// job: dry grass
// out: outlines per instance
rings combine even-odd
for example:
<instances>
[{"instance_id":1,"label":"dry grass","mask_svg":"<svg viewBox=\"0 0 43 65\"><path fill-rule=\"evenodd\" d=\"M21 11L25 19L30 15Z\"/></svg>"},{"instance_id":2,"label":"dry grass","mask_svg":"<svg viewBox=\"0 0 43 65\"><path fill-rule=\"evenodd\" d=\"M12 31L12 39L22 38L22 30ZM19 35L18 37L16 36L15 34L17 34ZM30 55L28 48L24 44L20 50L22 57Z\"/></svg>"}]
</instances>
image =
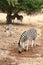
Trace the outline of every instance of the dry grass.
<instances>
[{"instance_id":1,"label":"dry grass","mask_svg":"<svg viewBox=\"0 0 43 65\"><path fill-rule=\"evenodd\" d=\"M23 14L23 17L24 17L22 23L17 23L18 21L17 20L14 20L14 24L11 25L12 28L12 30L9 32L9 34L7 32L5 32L5 27L8 26L5 24L5 21L6 21L6 14L0 13L0 65L43 65L43 14L31 15L31 16L30 15L28 16L26 15L24 16L24 14ZM23 33L23 31L28 30L29 28L34 27L35 27L39 35L37 37L36 41L34 42L39 45L33 48L31 48L26 52L23 51L21 54L18 53L18 50L17 47L18 47L18 41L19 41L19 39L22 33ZM8 35L11 34L11 36ZM20 22L20 21L19 21ZM15 23L16 22L16 23ZM3 24L2 24L3 23Z\"/></svg>"}]
</instances>

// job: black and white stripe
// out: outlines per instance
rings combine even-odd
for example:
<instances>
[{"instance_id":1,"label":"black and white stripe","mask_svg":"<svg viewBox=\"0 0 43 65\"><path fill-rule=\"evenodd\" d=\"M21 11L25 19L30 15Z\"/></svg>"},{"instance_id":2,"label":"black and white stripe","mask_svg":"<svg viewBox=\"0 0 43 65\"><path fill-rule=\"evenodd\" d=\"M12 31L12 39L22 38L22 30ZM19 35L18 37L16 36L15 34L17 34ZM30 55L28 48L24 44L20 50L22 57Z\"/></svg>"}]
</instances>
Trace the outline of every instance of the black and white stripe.
<instances>
[{"instance_id":1,"label":"black and white stripe","mask_svg":"<svg viewBox=\"0 0 43 65\"><path fill-rule=\"evenodd\" d=\"M37 32L35 28L31 28L28 30L23 32L21 36L18 44L18 49L20 53L24 47L23 45L26 44L24 42L28 40L32 41L32 48L34 43L34 42L37 36Z\"/></svg>"}]
</instances>

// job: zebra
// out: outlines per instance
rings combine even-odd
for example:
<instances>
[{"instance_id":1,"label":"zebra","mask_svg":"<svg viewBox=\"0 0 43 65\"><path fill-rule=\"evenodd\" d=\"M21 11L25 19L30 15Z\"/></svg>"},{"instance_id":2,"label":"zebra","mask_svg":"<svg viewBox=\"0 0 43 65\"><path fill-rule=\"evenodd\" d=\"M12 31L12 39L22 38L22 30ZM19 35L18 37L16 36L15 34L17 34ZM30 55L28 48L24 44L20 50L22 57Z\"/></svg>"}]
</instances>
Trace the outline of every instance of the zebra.
<instances>
[{"instance_id":1,"label":"zebra","mask_svg":"<svg viewBox=\"0 0 43 65\"><path fill-rule=\"evenodd\" d=\"M25 41L29 40L30 41L33 43L31 45L33 48L35 40L37 36L37 32L35 28L31 28L28 30L23 32L19 40L18 45L18 51L20 54L22 50L26 48L24 47L25 45ZM26 42L27 46L27 51L28 49L28 44Z\"/></svg>"},{"instance_id":2,"label":"zebra","mask_svg":"<svg viewBox=\"0 0 43 65\"><path fill-rule=\"evenodd\" d=\"M11 24L10 24L6 26L4 32L6 32L7 37L8 36L12 36L12 30L13 28Z\"/></svg>"}]
</instances>

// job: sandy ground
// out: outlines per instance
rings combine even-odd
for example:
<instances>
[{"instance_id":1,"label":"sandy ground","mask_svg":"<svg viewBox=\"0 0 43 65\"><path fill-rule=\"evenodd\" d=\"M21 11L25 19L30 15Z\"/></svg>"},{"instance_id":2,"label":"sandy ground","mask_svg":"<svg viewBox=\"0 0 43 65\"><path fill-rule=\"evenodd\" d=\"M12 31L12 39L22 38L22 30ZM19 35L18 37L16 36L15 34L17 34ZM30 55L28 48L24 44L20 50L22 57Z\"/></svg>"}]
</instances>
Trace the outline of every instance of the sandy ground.
<instances>
[{"instance_id":1,"label":"sandy ground","mask_svg":"<svg viewBox=\"0 0 43 65\"><path fill-rule=\"evenodd\" d=\"M6 24L6 14L0 13L0 65L43 65L43 14L32 15L30 16L31 15L27 16L26 14L23 14L23 18L24 17L22 22L18 21L17 20L17 19L14 20L14 24L11 25L11 30L7 32L6 30L5 32L5 27L9 25ZM18 46L18 42L21 35L24 31L30 29L32 27L36 28L37 32L39 35L38 34L37 38L35 42L37 45L36 47L31 48L27 51L25 52L24 50L20 55L18 52L18 48L17 50Z\"/></svg>"}]
</instances>

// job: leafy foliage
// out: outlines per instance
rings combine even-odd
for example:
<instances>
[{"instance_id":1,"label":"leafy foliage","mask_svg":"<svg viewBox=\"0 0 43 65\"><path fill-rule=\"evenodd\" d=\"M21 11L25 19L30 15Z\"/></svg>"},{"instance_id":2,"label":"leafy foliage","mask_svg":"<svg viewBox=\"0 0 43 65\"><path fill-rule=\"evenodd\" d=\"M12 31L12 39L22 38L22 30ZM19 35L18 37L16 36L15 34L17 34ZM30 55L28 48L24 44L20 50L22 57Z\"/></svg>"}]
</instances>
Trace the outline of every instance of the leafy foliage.
<instances>
[{"instance_id":1,"label":"leafy foliage","mask_svg":"<svg viewBox=\"0 0 43 65\"><path fill-rule=\"evenodd\" d=\"M10 18L12 16L10 15L14 12L15 13L17 13L21 10L25 11L26 13L30 12L29 13L36 11L38 11L39 9L39 12L42 7L43 9L43 0L0 0L0 10L3 10L1 11L6 12L8 17L6 18ZM11 19L8 20L10 21Z\"/></svg>"},{"instance_id":2,"label":"leafy foliage","mask_svg":"<svg viewBox=\"0 0 43 65\"><path fill-rule=\"evenodd\" d=\"M8 12L9 11L13 12L14 10L14 12L20 10L21 9L27 12L38 10L43 6L43 0L0 0L0 9L2 9L4 11Z\"/></svg>"},{"instance_id":3,"label":"leafy foliage","mask_svg":"<svg viewBox=\"0 0 43 65\"><path fill-rule=\"evenodd\" d=\"M19 0L19 3L21 3L21 8L25 9L26 12L30 12L35 11L41 10L40 9L43 4L43 0Z\"/></svg>"}]
</instances>

